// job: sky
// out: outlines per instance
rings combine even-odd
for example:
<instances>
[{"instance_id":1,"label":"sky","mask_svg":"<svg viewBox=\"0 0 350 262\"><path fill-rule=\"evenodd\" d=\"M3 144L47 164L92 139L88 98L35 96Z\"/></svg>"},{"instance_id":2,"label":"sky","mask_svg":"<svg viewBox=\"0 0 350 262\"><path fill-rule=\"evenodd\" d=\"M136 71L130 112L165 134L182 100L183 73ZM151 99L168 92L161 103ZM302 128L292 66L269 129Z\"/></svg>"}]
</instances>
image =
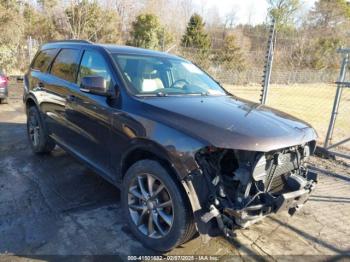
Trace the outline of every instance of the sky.
<instances>
[{"instance_id":1,"label":"sky","mask_svg":"<svg viewBox=\"0 0 350 262\"><path fill-rule=\"evenodd\" d=\"M266 17L268 5L266 0L194 0L200 6L205 4L206 8L209 8L213 6L216 6L220 14L220 16L225 17L231 10L235 10L236 14L236 19L238 24L242 23L246 23L257 24L264 22ZM314 4L316 0L302 0L303 8L304 6L304 11L310 9Z\"/></svg>"}]
</instances>

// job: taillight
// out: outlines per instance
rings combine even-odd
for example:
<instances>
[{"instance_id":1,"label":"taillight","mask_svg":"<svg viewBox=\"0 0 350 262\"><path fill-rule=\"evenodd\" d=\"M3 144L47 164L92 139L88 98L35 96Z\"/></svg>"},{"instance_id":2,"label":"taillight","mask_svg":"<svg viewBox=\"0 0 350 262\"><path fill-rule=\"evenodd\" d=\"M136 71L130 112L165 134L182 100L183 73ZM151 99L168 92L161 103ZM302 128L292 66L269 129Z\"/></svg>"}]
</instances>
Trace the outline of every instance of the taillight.
<instances>
[{"instance_id":1,"label":"taillight","mask_svg":"<svg viewBox=\"0 0 350 262\"><path fill-rule=\"evenodd\" d=\"M4 84L7 85L9 81L8 77L2 76L0 76L0 84Z\"/></svg>"}]
</instances>

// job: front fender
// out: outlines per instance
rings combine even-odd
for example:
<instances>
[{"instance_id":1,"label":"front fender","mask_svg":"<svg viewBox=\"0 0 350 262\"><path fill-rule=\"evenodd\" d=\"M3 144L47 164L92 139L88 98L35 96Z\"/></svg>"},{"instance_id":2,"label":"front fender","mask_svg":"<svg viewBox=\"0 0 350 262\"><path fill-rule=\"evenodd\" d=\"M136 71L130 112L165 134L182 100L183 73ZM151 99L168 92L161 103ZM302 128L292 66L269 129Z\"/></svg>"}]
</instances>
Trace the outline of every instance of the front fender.
<instances>
[{"instance_id":1,"label":"front fender","mask_svg":"<svg viewBox=\"0 0 350 262\"><path fill-rule=\"evenodd\" d=\"M155 156L159 159L165 162L172 168L178 179L180 181L190 173L194 170L198 168L198 166L194 158L194 152L188 151L181 151L185 149L183 147L180 151L179 148L173 145L163 145L156 141L144 138L133 138L130 142L121 158L121 165L120 169L122 173L127 170L125 166L128 159L136 152L147 152Z\"/></svg>"},{"instance_id":2,"label":"front fender","mask_svg":"<svg viewBox=\"0 0 350 262\"><path fill-rule=\"evenodd\" d=\"M24 92L23 97L23 102L26 107L26 111L28 108L27 108L29 104L32 105L34 105L38 107L39 109L39 105L38 101L34 95L30 92L28 93Z\"/></svg>"},{"instance_id":3,"label":"front fender","mask_svg":"<svg viewBox=\"0 0 350 262\"><path fill-rule=\"evenodd\" d=\"M198 165L195 159L195 155L197 151L206 146L206 145L199 141L175 129L159 123L157 123L152 129L147 132L148 138L153 141L166 151L170 161L174 164L174 166L178 173L180 179L182 179L194 170L198 169Z\"/></svg>"},{"instance_id":4,"label":"front fender","mask_svg":"<svg viewBox=\"0 0 350 262\"><path fill-rule=\"evenodd\" d=\"M131 152L137 149L141 149L152 153L158 157L167 160L176 171L179 179L181 180L198 167L195 157L196 152L207 145L203 142L164 124L138 115L126 114L115 114L116 119L113 122L113 129L128 143L118 146L122 148L123 153L121 157L125 159Z\"/></svg>"}]
</instances>

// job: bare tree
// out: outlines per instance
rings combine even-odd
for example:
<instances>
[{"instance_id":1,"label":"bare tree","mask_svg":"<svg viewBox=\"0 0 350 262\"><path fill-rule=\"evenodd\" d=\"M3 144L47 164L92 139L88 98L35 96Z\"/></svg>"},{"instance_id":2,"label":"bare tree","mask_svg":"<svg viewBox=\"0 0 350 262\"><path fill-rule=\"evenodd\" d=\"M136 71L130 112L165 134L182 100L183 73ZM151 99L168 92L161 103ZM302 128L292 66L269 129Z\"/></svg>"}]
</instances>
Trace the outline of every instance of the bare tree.
<instances>
[{"instance_id":1,"label":"bare tree","mask_svg":"<svg viewBox=\"0 0 350 262\"><path fill-rule=\"evenodd\" d=\"M268 12L269 10L269 17L275 19L275 20L278 26L278 28L280 28L294 24L295 20L295 16L297 12L300 8L301 7L300 0L268 0L269 7Z\"/></svg>"},{"instance_id":2,"label":"bare tree","mask_svg":"<svg viewBox=\"0 0 350 262\"><path fill-rule=\"evenodd\" d=\"M217 28L222 25L222 20L220 16L219 10L218 10L217 6L211 6L207 11L205 16L206 18L206 23L209 28Z\"/></svg>"},{"instance_id":3,"label":"bare tree","mask_svg":"<svg viewBox=\"0 0 350 262\"><path fill-rule=\"evenodd\" d=\"M248 24L251 25L253 24L253 18L256 14L255 11L257 10L254 8L254 4L252 1L250 5L249 4L248 19Z\"/></svg>"},{"instance_id":4,"label":"bare tree","mask_svg":"<svg viewBox=\"0 0 350 262\"><path fill-rule=\"evenodd\" d=\"M349 27L350 19L350 3L345 0L332 0L334 1L326 0L320 0L316 2L314 7L310 14L308 21L311 26L320 28L329 29L329 34L333 30L342 27Z\"/></svg>"},{"instance_id":5,"label":"bare tree","mask_svg":"<svg viewBox=\"0 0 350 262\"><path fill-rule=\"evenodd\" d=\"M74 39L85 39L94 41L99 42L99 41L106 42L118 42L120 38L119 35L119 21L117 13L115 9L110 9L104 8L96 2L74 0L66 10L67 22L68 29L70 37Z\"/></svg>"},{"instance_id":6,"label":"bare tree","mask_svg":"<svg viewBox=\"0 0 350 262\"><path fill-rule=\"evenodd\" d=\"M180 0L180 5L183 12L183 14L185 21L188 21L193 13L194 11L194 5L193 0Z\"/></svg>"},{"instance_id":7,"label":"bare tree","mask_svg":"<svg viewBox=\"0 0 350 262\"><path fill-rule=\"evenodd\" d=\"M237 13L236 8L232 8L232 10L228 13L226 14L225 23L224 23L226 28L233 28L236 22L237 18Z\"/></svg>"},{"instance_id":8,"label":"bare tree","mask_svg":"<svg viewBox=\"0 0 350 262\"><path fill-rule=\"evenodd\" d=\"M188 21L193 11L192 0L170 0L166 1L152 0L144 0L144 7L140 11L143 13L153 14L157 16L161 24L166 27L168 32L175 36L176 39L180 39L182 34L186 27ZM169 10L177 10L173 12L169 16Z\"/></svg>"}]
</instances>

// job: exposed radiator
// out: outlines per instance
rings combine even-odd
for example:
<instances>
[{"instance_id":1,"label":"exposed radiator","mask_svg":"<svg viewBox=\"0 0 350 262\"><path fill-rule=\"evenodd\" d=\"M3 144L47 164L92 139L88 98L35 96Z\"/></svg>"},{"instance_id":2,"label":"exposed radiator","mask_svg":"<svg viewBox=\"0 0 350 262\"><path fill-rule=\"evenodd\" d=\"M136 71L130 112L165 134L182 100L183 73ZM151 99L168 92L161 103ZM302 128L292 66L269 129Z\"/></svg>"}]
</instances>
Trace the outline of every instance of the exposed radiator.
<instances>
[{"instance_id":1,"label":"exposed radiator","mask_svg":"<svg viewBox=\"0 0 350 262\"><path fill-rule=\"evenodd\" d=\"M287 183L287 179L291 173L293 171L299 168L298 163L297 157L297 153L293 152L283 153L276 153L269 161L269 167L267 171L268 175L265 181L265 188L269 191L277 194L282 192L286 189Z\"/></svg>"}]
</instances>

